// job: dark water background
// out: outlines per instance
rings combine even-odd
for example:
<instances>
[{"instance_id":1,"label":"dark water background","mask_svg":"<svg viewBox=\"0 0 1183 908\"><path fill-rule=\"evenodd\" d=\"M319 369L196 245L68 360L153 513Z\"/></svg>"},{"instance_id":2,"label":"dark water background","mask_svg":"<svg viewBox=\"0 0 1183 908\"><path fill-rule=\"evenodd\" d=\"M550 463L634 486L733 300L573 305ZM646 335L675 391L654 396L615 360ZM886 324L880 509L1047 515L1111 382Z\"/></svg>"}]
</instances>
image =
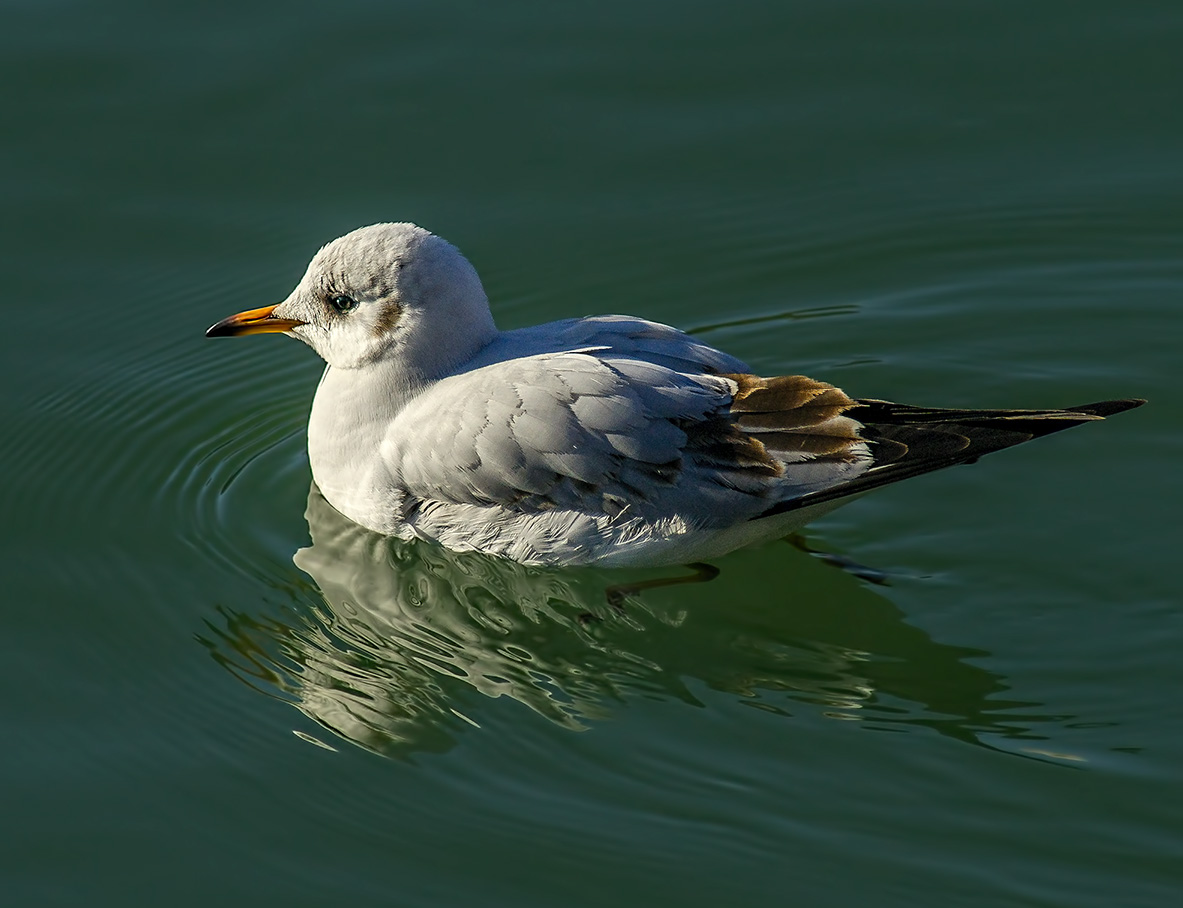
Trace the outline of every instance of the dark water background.
<instances>
[{"instance_id":1,"label":"dark water background","mask_svg":"<svg viewBox=\"0 0 1183 908\"><path fill-rule=\"evenodd\" d=\"M1178 582L1183 262L1183 7L1174 2L603 2L593 6L532 3L94 3L0 2L2 309L0 492L3 581L0 891L9 905L1176 905L1183 886L1183 623ZM861 395L948 406L1045 406L1144 395L1145 409L876 494L815 524L809 544L887 573L889 585L874 585L781 542L727 557L714 583L652 590L616 616L603 603L611 572L542 572L380 540L348 525L310 494L302 432L320 364L303 346L276 337L207 343L202 330L223 315L282 299L320 243L363 223L412 219L458 243L482 273L502 327L614 310L675 323L748 360L759 373L806 372Z\"/></svg>"}]
</instances>

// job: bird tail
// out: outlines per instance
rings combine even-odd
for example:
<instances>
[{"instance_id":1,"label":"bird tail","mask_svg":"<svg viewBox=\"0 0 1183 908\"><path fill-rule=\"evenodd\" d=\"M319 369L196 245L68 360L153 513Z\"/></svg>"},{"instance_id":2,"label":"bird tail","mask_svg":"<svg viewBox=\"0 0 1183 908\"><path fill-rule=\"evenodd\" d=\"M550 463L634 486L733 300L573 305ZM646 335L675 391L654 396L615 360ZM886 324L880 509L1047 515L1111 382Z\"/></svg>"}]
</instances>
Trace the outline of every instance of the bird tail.
<instances>
[{"instance_id":1,"label":"bird tail","mask_svg":"<svg viewBox=\"0 0 1183 908\"><path fill-rule=\"evenodd\" d=\"M859 436L870 445L873 459L871 466L857 477L831 487L773 505L758 516L762 518L870 491L877 487L953 465L973 462L982 456L1039 437L1136 408L1147 402L1142 399L1122 399L1096 402L1062 409L1036 410L1001 409L983 410L925 408L868 399L858 401L842 415L859 423Z\"/></svg>"}]
</instances>

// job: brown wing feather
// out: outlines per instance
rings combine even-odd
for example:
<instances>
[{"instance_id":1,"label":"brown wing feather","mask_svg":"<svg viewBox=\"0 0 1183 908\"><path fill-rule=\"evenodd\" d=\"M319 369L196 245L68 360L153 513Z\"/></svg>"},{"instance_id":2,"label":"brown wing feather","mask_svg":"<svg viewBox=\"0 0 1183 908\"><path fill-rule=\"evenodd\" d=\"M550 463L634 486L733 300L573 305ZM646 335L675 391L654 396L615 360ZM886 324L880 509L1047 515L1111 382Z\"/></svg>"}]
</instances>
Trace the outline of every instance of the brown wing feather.
<instances>
[{"instance_id":1,"label":"brown wing feather","mask_svg":"<svg viewBox=\"0 0 1183 908\"><path fill-rule=\"evenodd\" d=\"M764 378L748 375L725 375L739 386L730 408L730 415L740 432L758 441L769 454L781 461L811 460L849 463L856 459L863 440L859 435L859 424L845 415L858 404L835 386L799 375Z\"/></svg>"},{"instance_id":2,"label":"brown wing feather","mask_svg":"<svg viewBox=\"0 0 1183 908\"><path fill-rule=\"evenodd\" d=\"M856 439L870 444L874 458L872 467L857 477L827 489L776 504L759 515L757 519L868 491L877 487L955 464L970 462L981 456L1038 437L1143 405L1144 399L1129 399L1106 401L1059 410L964 410L915 407L876 400L846 400L851 402L840 411L842 420L856 424ZM791 377L792 383L800 383L800 377Z\"/></svg>"}]
</instances>

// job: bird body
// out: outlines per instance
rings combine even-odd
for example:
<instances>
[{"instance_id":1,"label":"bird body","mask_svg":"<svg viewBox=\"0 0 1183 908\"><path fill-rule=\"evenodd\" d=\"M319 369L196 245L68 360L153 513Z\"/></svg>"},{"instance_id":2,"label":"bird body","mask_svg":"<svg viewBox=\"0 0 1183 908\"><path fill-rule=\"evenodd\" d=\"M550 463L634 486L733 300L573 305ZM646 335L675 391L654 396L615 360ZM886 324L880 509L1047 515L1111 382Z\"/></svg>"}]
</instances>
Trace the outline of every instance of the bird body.
<instances>
[{"instance_id":1,"label":"bird body","mask_svg":"<svg viewBox=\"0 0 1183 908\"><path fill-rule=\"evenodd\" d=\"M453 246L413 224L385 224L359 229L320 249L294 293L277 306L241 313L212 326L209 335L285 332L310 344L328 363L314 399L307 432L313 477L325 498L349 519L384 535L430 539L457 551L475 550L529 564L658 565L705 560L759 540L782 536L866 490L1141 404L1137 400L1114 401L1066 410L939 410L852 399L834 386L802 376L757 377L739 360L666 325L626 316L594 316L499 333L475 271Z\"/></svg>"}]
</instances>

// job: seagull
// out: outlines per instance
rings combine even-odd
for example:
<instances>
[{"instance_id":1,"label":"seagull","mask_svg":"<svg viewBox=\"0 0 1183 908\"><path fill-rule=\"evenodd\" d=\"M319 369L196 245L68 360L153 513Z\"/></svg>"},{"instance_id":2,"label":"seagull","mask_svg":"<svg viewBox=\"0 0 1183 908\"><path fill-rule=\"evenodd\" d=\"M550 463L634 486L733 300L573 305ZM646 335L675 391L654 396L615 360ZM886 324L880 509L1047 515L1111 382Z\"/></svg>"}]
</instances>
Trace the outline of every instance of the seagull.
<instances>
[{"instance_id":1,"label":"seagull","mask_svg":"<svg viewBox=\"0 0 1183 908\"><path fill-rule=\"evenodd\" d=\"M748 544L781 537L867 491L1139 406L1142 399L1112 400L1061 409L938 409L851 397L835 386L803 375L757 376L740 360L667 325L619 314L574 318L511 331L498 331L477 271L453 245L413 223L383 223L357 229L320 248L292 293L279 304L237 313L208 328L209 337L281 332L307 343L327 362L308 417L308 450L313 479L328 502L348 519L381 535L431 540L455 551L476 551L530 565L656 566L704 562Z\"/></svg>"}]
</instances>

